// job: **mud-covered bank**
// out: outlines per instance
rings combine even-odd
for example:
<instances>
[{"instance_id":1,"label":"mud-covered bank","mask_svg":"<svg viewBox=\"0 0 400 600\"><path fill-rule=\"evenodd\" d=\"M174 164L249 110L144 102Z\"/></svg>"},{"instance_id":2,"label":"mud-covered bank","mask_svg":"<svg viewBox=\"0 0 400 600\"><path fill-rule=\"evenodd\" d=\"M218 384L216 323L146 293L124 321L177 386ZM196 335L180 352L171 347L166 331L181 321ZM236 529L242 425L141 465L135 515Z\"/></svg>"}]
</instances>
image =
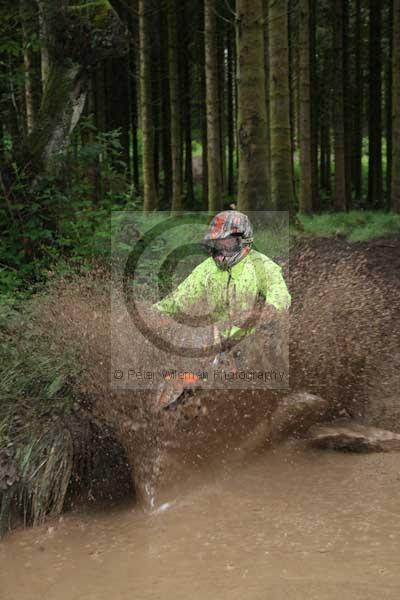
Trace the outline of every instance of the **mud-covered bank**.
<instances>
[{"instance_id":1,"label":"mud-covered bank","mask_svg":"<svg viewBox=\"0 0 400 600\"><path fill-rule=\"evenodd\" d=\"M58 512L65 506L87 498L112 496L116 490L133 496L135 488L147 481L163 484L178 481L200 467L207 468L211 460L226 461L239 445L254 434L259 445L276 442L290 432L297 431L300 421L303 430L316 421L346 415L366 423L400 431L400 412L398 406L399 287L400 243L398 237L367 243L349 244L340 240L299 240L291 250L290 265L285 265L292 297L290 348L290 392L311 392L327 402L327 408L301 412L295 402L285 413L285 422L274 417L288 400L288 393L269 391L255 394L218 392L218 399L203 392L188 398L175 415L162 416L154 420L147 410L148 395L110 391L109 302L109 280L105 273L96 273L77 279L54 283L46 294L33 300L32 323L54 355L63 356L68 351L78 358L78 370L74 377L68 373L56 395L60 397L68 390L74 396L68 408L55 414L51 397L44 414L35 414L38 439L42 437L44 422L52 439L37 453L37 461L29 471L21 471L17 445L9 442L2 452L2 499L11 497L15 508L34 514L38 502L43 501L44 509L38 511L37 523L47 511ZM56 463L57 477L43 471L53 448L63 452L67 449L70 460ZM54 423L62 433L62 445L53 444ZM82 468L87 457L96 457L91 469ZM39 487L45 480L48 488L45 495ZM87 436L87 424L98 433ZM18 486L18 494L10 496L13 486ZM56 503L52 486L58 490ZM19 424L13 424L19 436Z\"/></svg>"}]
</instances>

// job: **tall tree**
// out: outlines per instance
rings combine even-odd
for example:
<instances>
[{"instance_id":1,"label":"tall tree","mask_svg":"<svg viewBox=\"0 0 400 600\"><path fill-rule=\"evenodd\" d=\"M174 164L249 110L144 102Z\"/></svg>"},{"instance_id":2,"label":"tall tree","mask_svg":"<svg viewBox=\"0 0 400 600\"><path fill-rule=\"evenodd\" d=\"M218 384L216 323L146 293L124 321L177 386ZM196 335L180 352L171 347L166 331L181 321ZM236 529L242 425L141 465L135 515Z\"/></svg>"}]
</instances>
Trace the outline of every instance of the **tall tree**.
<instances>
[{"instance_id":1,"label":"tall tree","mask_svg":"<svg viewBox=\"0 0 400 600\"><path fill-rule=\"evenodd\" d=\"M35 77L32 46L33 42L33 37L35 33L35 18L34 5L32 0L21 0L20 9L22 26L23 46L24 68L25 96L26 124L27 133L29 134L33 131L35 124L36 111L35 92Z\"/></svg>"},{"instance_id":2,"label":"tall tree","mask_svg":"<svg viewBox=\"0 0 400 600\"><path fill-rule=\"evenodd\" d=\"M159 48L160 52L159 61L160 61L159 96L161 99L161 134L162 156L162 167L164 179L163 192L163 203L165 207L170 206L172 195L172 168L171 145L170 108L170 98L168 68L168 56L169 52L168 45L168 16L167 11L158 10L158 26L160 34L160 44Z\"/></svg>"},{"instance_id":3,"label":"tall tree","mask_svg":"<svg viewBox=\"0 0 400 600\"><path fill-rule=\"evenodd\" d=\"M299 67L299 31L298 4L297 0L288 0L288 38L289 60L289 87L290 109L289 113L290 119L291 145L291 161L292 183L295 198L296 188L296 176L294 162L294 158L297 148L300 144L299 123L300 86Z\"/></svg>"},{"instance_id":4,"label":"tall tree","mask_svg":"<svg viewBox=\"0 0 400 600\"><path fill-rule=\"evenodd\" d=\"M234 42L233 27L227 27L227 126L228 148L228 172L227 191L231 197L234 193L235 184L234 165L235 141L235 119L234 96L235 67L234 54Z\"/></svg>"},{"instance_id":5,"label":"tall tree","mask_svg":"<svg viewBox=\"0 0 400 600\"><path fill-rule=\"evenodd\" d=\"M393 38L392 34L393 28L393 2L390 0L387 9L387 15L385 21L385 38L387 53L385 60L385 119L386 141L386 183L385 188L386 197L385 208L390 208L391 204L391 189L392 167L392 75L393 53Z\"/></svg>"},{"instance_id":6,"label":"tall tree","mask_svg":"<svg viewBox=\"0 0 400 600\"><path fill-rule=\"evenodd\" d=\"M180 14L181 23L179 29L185 30L185 36L181 36L180 41L180 50L182 69L182 99L183 103L182 120L184 132L184 151L185 163L184 167L186 190L186 202L188 207L193 206L194 194L193 167L192 133L192 100L193 88L192 69L193 65L192 48L193 31L192 26L192 16L190 10L192 8L190 2L186 0L184 7Z\"/></svg>"},{"instance_id":7,"label":"tall tree","mask_svg":"<svg viewBox=\"0 0 400 600\"><path fill-rule=\"evenodd\" d=\"M215 0L204 0L205 51L206 93L207 120L208 172L208 205L210 213L221 209L223 201L222 192L221 138L220 109L219 105L220 101L219 95L218 50L217 21L216 3Z\"/></svg>"},{"instance_id":8,"label":"tall tree","mask_svg":"<svg viewBox=\"0 0 400 600\"><path fill-rule=\"evenodd\" d=\"M259 210L267 208L266 198L267 194L267 164L268 160L267 139L267 124L265 92L263 0L237 0L237 62L238 94L238 119L239 167L238 202L240 210Z\"/></svg>"},{"instance_id":9,"label":"tall tree","mask_svg":"<svg viewBox=\"0 0 400 600\"><path fill-rule=\"evenodd\" d=\"M360 201L362 193L362 149L363 127L363 109L364 111L363 92L363 51L362 19L361 0L356 0L355 19L355 83L353 139L352 146L353 150L352 159L352 176L354 193L356 201Z\"/></svg>"},{"instance_id":10,"label":"tall tree","mask_svg":"<svg viewBox=\"0 0 400 600\"><path fill-rule=\"evenodd\" d=\"M343 41L344 35L344 2L347 0L334 0L334 39L335 81L334 116L334 139L335 173L334 207L336 211L346 211L348 204L348 200L347 195L348 191L346 162L347 158L346 154L345 133L344 98L344 63L345 57Z\"/></svg>"},{"instance_id":11,"label":"tall tree","mask_svg":"<svg viewBox=\"0 0 400 600\"><path fill-rule=\"evenodd\" d=\"M138 74L137 47L136 41L137 39L138 25L136 15L132 10L127 12L127 21L129 34L128 57L129 72L128 74L129 96L131 119L131 140L132 162L132 175L135 192L139 194L140 181L139 146L138 133L139 125L138 102L138 94L139 88L138 83L139 79Z\"/></svg>"},{"instance_id":12,"label":"tall tree","mask_svg":"<svg viewBox=\"0 0 400 600\"><path fill-rule=\"evenodd\" d=\"M226 26L224 18L219 18L217 21L217 34L218 56L218 85L219 101L220 145L220 154L221 176L222 192L225 193L226 181L226 155L225 140L226 136L225 115L226 82L226 70L225 66L226 62L225 49L225 32ZM221 16L220 7L216 4L218 8L217 16Z\"/></svg>"},{"instance_id":13,"label":"tall tree","mask_svg":"<svg viewBox=\"0 0 400 600\"><path fill-rule=\"evenodd\" d=\"M393 0L393 74L392 89L393 93L392 108L393 119L392 124L392 178L391 182L392 208L395 212L400 213L400 0Z\"/></svg>"},{"instance_id":14,"label":"tall tree","mask_svg":"<svg viewBox=\"0 0 400 600\"><path fill-rule=\"evenodd\" d=\"M37 0L38 7L39 25L40 52L41 54L41 73L42 89L44 90L48 79L50 68L50 58L48 45L49 33L47 29L47 22L44 14L45 8L45 0Z\"/></svg>"},{"instance_id":15,"label":"tall tree","mask_svg":"<svg viewBox=\"0 0 400 600\"><path fill-rule=\"evenodd\" d=\"M311 56L310 61L310 74L312 85L315 91L311 95L311 148L311 152L313 179L313 211L320 211L320 198L318 180L319 138L320 114L320 81L318 76L317 59L317 0L311 0L310 11L310 52Z\"/></svg>"},{"instance_id":16,"label":"tall tree","mask_svg":"<svg viewBox=\"0 0 400 600\"><path fill-rule=\"evenodd\" d=\"M153 3L153 9L149 15L150 21L150 26L152 34L151 39L151 68L152 112L152 116L154 132L154 182L157 198L159 198L160 180L160 153L161 149L160 138L160 120L161 98L159 94L160 64L159 58L160 54L160 32L158 28L158 11Z\"/></svg>"},{"instance_id":17,"label":"tall tree","mask_svg":"<svg viewBox=\"0 0 400 600\"><path fill-rule=\"evenodd\" d=\"M383 206L383 183L382 160L382 42L381 38L382 32L382 4L381 0L369 0L369 23L370 25L369 36L369 148L368 193L368 202L369 206L374 207Z\"/></svg>"},{"instance_id":18,"label":"tall tree","mask_svg":"<svg viewBox=\"0 0 400 600\"><path fill-rule=\"evenodd\" d=\"M172 211L178 211L182 209L182 154L181 103L179 63L180 64L178 49L177 33L177 0L168 0L168 34L169 56L169 76L170 98L170 115L171 137L172 173Z\"/></svg>"},{"instance_id":19,"label":"tall tree","mask_svg":"<svg viewBox=\"0 0 400 600\"><path fill-rule=\"evenodd\" d=\"M155 181L154 144L154 129L152 99L151 45L151 12L152 8L150 0L139 0L138 6L139 20L139 49L140 71L140 111L143 145L143 207L145 212L153 211L157 206L158 202Z\"/></svg>"},{"instance_id":20,"label":"tall tree","mask_svg":"<svg viewBox=\"0 0 400 600\"><path fill-rule=\"evenodd\" d=\"M263 11L264 21L264 57L265 79L265 92L266 108L267 130L267 190L266 189L267 197L267 202L270 206L271 198L271 192L270 188L271 176L271 146L270 123L270 96L269 87L270 69L269 46L269 27L268 23L269 7L269 0L264 0L263 6L264 12Z\"/></svg>"},{"instance_id":21,"label":"tall tree","mask_svg":"<svg viewBox=\"0 0 400 600\"><path fill-rule=\"evenodd\" d=\"M312 92L315 81L312 76L314 72L313 64L314 60L313 51L314 45L312 39L315 34L312 16L314 9L312 0L300 0L300 51L299 55L300 79L300 155L301 171L299 205L300 212L311 213L317 201L317 180L315 166L315 157L317 149L315 145L315 136L313 115Z\"/></svg>"},{"instance_id":22,"label":"tall tree","mask_svg":"<svg viewBox=\"0 0 400 600\"><path fill-rule=\"evenodd\" d=\"M207 132L208 124L206 104L204 101L206 98L206 79L205 56L205 36L204 32L205 14L204 0L199 0L199 28L200 34L198 38L199 68L199 93L200 99L199 103L201 135L202 157L202 209L207 210L209 205L208 198L208 136Z\"/></svg>"},{"instance_id":23,"label":"tall tree","mask_svg":"<svg viewBox=\"0 0 400 600\"><path fill-rule=\"evenodd\" d=\"M277 210L287 210L294 206L294 193L292 179L292 166L290 116L288 28L288 0L270 0L268 21L269 27L269 40L270 74L269 84L270 94L270 119L271 141L271 203Z\"/></svg>"},{"instance_id":24,"label":"tall tree","mask_svg":"<svg viewBox=\"0 0 400 600\"><path fill-rule=\"evenodd\" d=\"M343 5L343 79L344 101L344 124L345 148L346 188L346 210L350 210L352 202L352 173L351 169L353 120L353 87L351 73L351 67L353 55L350 39L350 0L344 0Z\"/></svg>"},{"instance_id":25,"label":"tall tree","mask_svg":"<svg viewBox=\"0 0 400 600\"><path fill-rule=\"evenodd\" d=\"M318 110L319 116L320 142L320 187L330 195L332 190L332 123L334 95L333 93L334 85L334 64L337 58L333 56L333 45L330 35L332 27L332 10L330 5L317 3L317 16L316 18L319 24L324 23L318 27L317 50L318 60L317 64L318 68L319 94L318 98L319 102Z\"/></svg>"},{"instance_id":26,"label":"tall tree","mask_svg":"<svg viewBox=\"0 0 400 600\"><path fill-rule=\"evenodd\" d=\"M97 5L90 8L88 14L81 16L67 10L68 0L44 0L43 5L43 14L49 34L48 43L50 70L40 109L37 114L34 127L19 153L18 162L35 179L39 174L55 164L54 158L67 147L72 132L81 117L90 83L90 73L98 63L111 55L119 55L125 52L126 42L125 31L114 10L107 9L106 13L99 15ZM92 29L95 22L96 35Z\"/></svg>"}]
</instances>

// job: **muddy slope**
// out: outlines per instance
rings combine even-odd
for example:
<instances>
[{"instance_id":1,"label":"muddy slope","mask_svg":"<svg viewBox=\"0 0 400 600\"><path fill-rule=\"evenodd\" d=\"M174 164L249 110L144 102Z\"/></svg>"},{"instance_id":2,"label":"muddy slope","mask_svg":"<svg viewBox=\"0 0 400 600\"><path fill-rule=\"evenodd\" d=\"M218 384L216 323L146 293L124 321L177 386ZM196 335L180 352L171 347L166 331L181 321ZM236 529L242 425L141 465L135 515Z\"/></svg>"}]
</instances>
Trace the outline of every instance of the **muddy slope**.
<instances>
[{"instance_id":1,"label":"muddy slope","mask_svg":"<svg viewBox=\"0 0 400 600\"><path fill-rule=\"evenodd\" d=\"M318 393L340 405L344 404L351 414L375 425L400 431L400 403L397 393L399 388L400 306L400 238L391 238L368 243L350 244L335 240L320 240L304 242L297 245L291 255L291 288L294 298L291 320L291 370L293 387L306 389Z\"/></svg>"}]
</instances>

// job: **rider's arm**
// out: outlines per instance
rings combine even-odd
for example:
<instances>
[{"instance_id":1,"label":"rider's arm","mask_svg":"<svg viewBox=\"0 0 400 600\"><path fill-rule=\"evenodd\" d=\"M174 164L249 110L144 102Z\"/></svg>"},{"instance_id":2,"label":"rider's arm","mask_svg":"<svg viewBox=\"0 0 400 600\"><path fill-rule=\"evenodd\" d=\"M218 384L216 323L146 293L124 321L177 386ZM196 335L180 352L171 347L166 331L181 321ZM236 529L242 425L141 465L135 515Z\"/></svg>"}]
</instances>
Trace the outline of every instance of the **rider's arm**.
<instances>
[{"instance_id":1,"label":"rider's arm","mask_svg":"<svg viewBox=\"0 0 400 600\"><path fill-rule=\"evenodd\" d=\"M193 270L191 274L170 294L160 301L153 305L154 308L163 313L172 315L181 313L184 314L195 304L203 299L205 295L205 282L209 267L208 260L206 260Z\"/></svg>"},{"instance_id":2,"label":"rider's arm","mask_svg":"<svg viewBox=\"0 0 400 600\"><path fill-rule=\"evenodd\" d=\"M289 309L291 302L291 297L282 274L282 270L281 267L272 261L268 260L264 262L263 272L259 278L259 287L260 291L264 297L267 305L271 305L278 311L283 311Z\"/></svg>"}]
</instances>

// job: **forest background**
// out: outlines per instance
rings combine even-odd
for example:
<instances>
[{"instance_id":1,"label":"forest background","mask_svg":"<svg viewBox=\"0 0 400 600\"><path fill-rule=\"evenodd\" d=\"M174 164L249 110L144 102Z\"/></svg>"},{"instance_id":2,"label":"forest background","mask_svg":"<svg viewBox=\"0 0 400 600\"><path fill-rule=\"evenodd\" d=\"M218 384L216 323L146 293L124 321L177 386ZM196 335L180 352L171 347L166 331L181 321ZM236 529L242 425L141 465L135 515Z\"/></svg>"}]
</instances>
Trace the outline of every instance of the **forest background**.
<instances>
[{"instance_id":1,"label":"forest background","mask_svg":"<svg viewBox=\"0 0 400 600\"><path fill-rule=\"evenodd\" d=\"M399 230L400 194L400 0L69 0L1 0L0 47L0 286L3 300L34 291L46 281L49 271L66 272L84 267L93 260L109 261L110 210L217 211L234 203L242 210L290 210L294 227L306 233L348 235L357 241Z\"/></svg>"}]
</instances>

